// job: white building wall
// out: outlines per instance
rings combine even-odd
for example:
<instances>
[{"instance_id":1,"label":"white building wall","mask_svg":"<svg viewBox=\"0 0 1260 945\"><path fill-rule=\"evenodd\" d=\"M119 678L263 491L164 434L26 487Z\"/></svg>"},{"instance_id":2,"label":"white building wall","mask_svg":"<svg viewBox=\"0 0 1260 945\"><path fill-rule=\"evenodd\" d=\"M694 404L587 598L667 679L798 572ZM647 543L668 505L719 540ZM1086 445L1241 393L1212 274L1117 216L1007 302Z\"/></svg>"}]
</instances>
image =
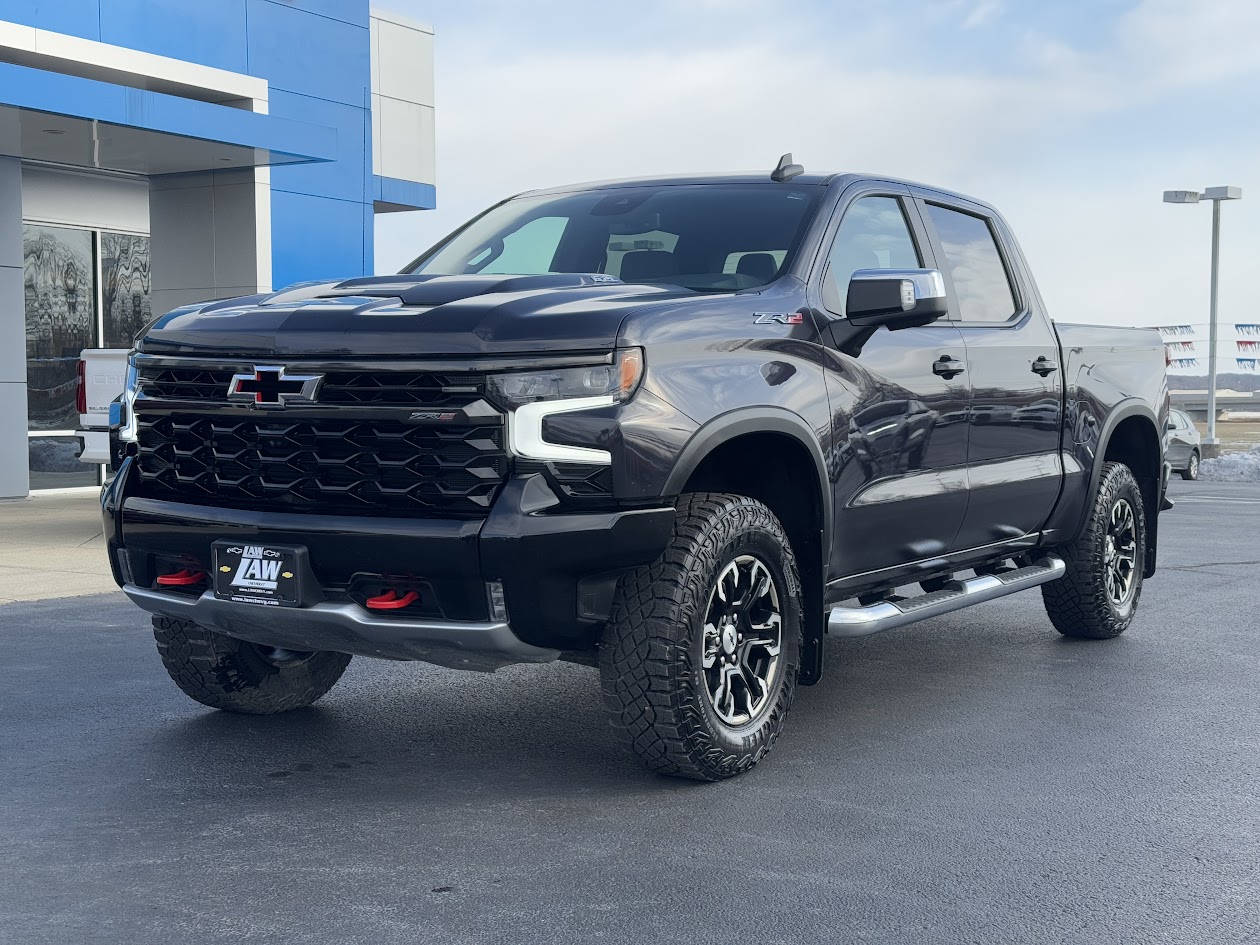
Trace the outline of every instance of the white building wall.
<instances>
[{"instance_id":1,"label":"white building wall","mask_svg":"<svg viewBox=\"0 0 1260 945\"><path fill-rule=\"evenodd\" d=\"M164 312L181 305L213 299L229 298L271 291L271 232L269 171L261 168L151 177L148 182L151 249L153 311Z\"/></svg>"},{"instance_id":2,"label":"white building wall","mask_svg":"<svg viewBox=\"0 0 1260 945\"><path fill-rule=\"evenodd\" d=\"M109 176L26 165L22 169L23 215L24 220L57 225L84 227L142 234L149 233L149 192L147 180Z\"/></svg>"},{"instance_id":3,"label":"white building wall","mask_svg":"<svg viewBox=\"0 0 1260 945\"><path fill-rule=\"evenodd\" d=\"M434 99L434 35L431 27L392 13L373 11L371 17L373 147L373 173L380 176L429 184L436 183Z\"/></svg>"},{"instance_id":4,"label":"white building wall","mask_svg":"<svg viewBox=\"0 0 1260 945\"><path fill-rule=\"evenodd\" d=\"M22 171L20 160L0 157L0 498L26 495L29 487L28 458L26 447L27 407L25 322L24 317L22 220Z\"/></svg>"}]
</instances>

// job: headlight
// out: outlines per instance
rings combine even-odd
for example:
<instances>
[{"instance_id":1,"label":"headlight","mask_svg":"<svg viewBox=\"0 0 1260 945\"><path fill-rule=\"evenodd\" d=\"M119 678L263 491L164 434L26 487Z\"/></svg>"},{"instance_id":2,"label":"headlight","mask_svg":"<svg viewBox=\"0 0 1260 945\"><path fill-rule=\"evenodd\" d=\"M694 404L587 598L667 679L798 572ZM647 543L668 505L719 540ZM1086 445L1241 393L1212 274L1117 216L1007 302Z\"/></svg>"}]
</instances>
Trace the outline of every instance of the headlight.
<instances>
[{"instance_id":1,"label":"headlight","mask_svg":"<svg viewBox=\"0 0 1260 945\"><path fill-rule=\"evenodd\" d=\"M514 410L526 405L546 401L613 397L609 403L623 402L632 396L642 376L643 360L641 348L627 348L616 351L612 363L597 366L565 368L552 370L495 375L488 378L491 395L504 406Z\"/></svg>"},{"instance_id":2,"label":"headlight","mask_svg":"<svg viewBox=\"0 0 1260 945\"><path fill-rule=\"evenodd\" d=\"M605 450L551 443L543 439L543 419L551 415L609 406L626 401L633 395L642 377L644 365L641 348L618 349L610 364L498 375L489 377L489 389L492 397L511 410L508 420L509 445L517 457L544 461L607 464L611 462L611 454Z\"/></svg>"},{"instance_id":3,"label":"headlight","mask_svg":"<svg viewBox=\"0 0 1260 945\"><path fill-rule=\"evenodd\" d=\"M121 399L122 406L121 415L121 425L118 432L119 441L123 443L135 443L137 439L137 422L135 414L135 403L138 387L138 373L134 360L129 359L128 367L124 389Z\"/></svg>"}]
</instances>

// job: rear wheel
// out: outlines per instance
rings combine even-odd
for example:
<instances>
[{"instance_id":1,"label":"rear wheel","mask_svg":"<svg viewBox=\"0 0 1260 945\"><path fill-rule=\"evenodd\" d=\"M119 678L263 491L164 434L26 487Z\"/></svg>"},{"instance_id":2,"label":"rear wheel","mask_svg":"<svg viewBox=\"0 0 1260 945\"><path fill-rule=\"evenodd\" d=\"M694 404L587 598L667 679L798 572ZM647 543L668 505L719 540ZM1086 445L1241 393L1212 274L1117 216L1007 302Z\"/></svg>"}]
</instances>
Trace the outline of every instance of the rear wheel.
<instances>
[{"instance_id":1,"label":"rear wheel","mask_svg":"<svg viewBox=\"0 0 1260 945\"><path fill-rule=\"evenodd\" d=\"M793 698L799 665L802 597L796 563L787 536L769 508L749 497L701 492L679 499L672 541L657 562L623 576L600 648L601 685L613 725L647 766L666 775L714 781L747 771L769 751L782 729Z\"/></svg>"},{"instance_id":2,"label":"rear wheel","mask_svg":"<svg viewBox=\"0 0 1260 945\"><path fill-rule=\"evenodd\" d=\"M163 617L154 617L153 627L158 650L166 670L178 687L196 701L213 708L248 714L273 714L311 705L329 691L341 676L352 658L346 654L319 651L305 652L262 646L209 630L192 622Z\"/></svg>"},{"instance_id":3,"label":"rear wheel","mask_svg":"<svg viewBox=\"0 0 1260 945\"><path fill-rule=\"evenodd\" d=\"M1100 639L1118 636L1131 624L1141 594L1146 536L1143 498L1128 466L1112 462L1105 465L1097 494L1085 528L1075 543L1059 548L1068 569L1063 577L1042 586L1043 598L1048 615L1058 632L1070 637Z\"/></svg>"},{"instance_id":4,"label":"rear wheel","mask_svg":"<svg viewBox=\"0 0 1260 945\"><path fill-rule=\"evenodd\" d=\"M1184 480L1192 481L1197 480L1199 475L1200 463L1200 458L1198 450L1193 450L1189 457L1185 469L1181 471L1181 475Z\"/></svg>"}]
</instances>

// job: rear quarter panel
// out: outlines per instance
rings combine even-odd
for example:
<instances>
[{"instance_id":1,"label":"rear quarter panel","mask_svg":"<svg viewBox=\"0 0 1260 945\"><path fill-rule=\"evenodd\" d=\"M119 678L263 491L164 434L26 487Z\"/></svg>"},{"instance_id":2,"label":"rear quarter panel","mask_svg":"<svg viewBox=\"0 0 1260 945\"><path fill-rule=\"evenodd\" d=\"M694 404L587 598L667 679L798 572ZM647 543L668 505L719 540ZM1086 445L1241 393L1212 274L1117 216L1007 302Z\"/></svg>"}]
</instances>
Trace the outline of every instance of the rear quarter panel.
<instances>
[{"instance_id":1,"label":"rear quarter panel","mask_svg":"<svg viewBox=\"0 0 1260 945\"><path fill-rule=\"evenodd\" d=\"M1157 330L1054 323L1061 347L1065 398L1063 444L1065 475L1063 491L1045 531L1049 542L1067 540L1077 534L1110 433L1121 420L1134 415L1146 416L1154 425L1157 442L1162 443L1169 405L1164 344Z\"/></svg>"}]
</instances>

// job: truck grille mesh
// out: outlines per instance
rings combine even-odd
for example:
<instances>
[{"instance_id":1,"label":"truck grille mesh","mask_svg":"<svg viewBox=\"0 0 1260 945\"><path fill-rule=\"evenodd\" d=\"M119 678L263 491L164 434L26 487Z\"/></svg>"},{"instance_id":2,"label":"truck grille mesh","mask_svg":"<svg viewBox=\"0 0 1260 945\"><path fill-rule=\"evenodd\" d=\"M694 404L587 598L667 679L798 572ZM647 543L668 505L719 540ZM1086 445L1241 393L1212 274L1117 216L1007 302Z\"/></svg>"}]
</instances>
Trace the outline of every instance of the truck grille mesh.
<instances>
[{"instance_id":1,"label":"truck grille mesh","mask_svg":"<svg viewBox=\"0 0 1260 945\"><path fill-rule=\"evenodd\" d=\"M151 497L189 501L210 500L229 506L359 514L376 511L423 513L485 513L508 472L502 426L418 427L390 420L250 418L175 413L158 417L139 416L139 461L143 492Z\"/></svg>"},{"instance_id":2,"label":"truck grille mesh","mask_svg":"<svg viewBox=\"0 0 1260 945\"><path fill-rule=\"evenodd\" d=\"M407 406L449 406L466 404L484 392L485 380L482 375L452 375L427 372L401 372L334 371L325 373L318 402L328 405ZM234 373L252 373L253 364L227 369L209 369L147 365L139 366L139 391L145 397L157 400L199 404L226 403L228 386Z\"/></svg>"},{"instance_id":3,"label":"truck grille mesh","mask_svg":"<svg viewBox=\"0 0 1260 945\"><path fill-rule=\"evenodd\" d=\"M138 364L139 394L137 403L140 496L229 507L339 514L485 515L509 472L504 425L483 403L473 418L433 423L410 422L411 407L465 408L483 399L485 380L482 375L400 371L325 371L316 406L302 409L257 410L227 401L227 389L233 373L252 373L254 365L176 366ZM305 368L289 363L295 373Z\"/></svg>"}]
</instances>

